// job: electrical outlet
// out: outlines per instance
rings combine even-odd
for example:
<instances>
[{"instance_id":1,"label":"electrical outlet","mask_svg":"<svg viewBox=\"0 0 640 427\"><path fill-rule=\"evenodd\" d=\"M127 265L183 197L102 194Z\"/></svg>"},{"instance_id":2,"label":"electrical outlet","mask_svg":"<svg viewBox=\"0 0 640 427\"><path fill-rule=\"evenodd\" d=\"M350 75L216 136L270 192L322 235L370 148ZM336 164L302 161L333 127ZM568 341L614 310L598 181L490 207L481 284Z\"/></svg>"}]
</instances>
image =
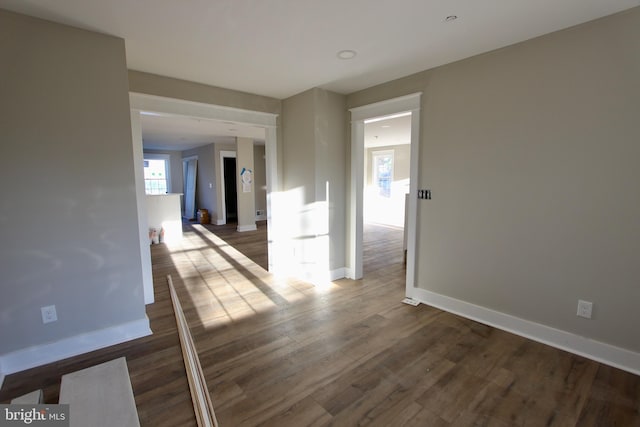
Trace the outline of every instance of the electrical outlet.
<instances>
[{"instance_id":1,"label":"electrical outlet","mask_svg":"<svg viewBox=\"0 0 640 427\"><path fill-rule=\"evenodd\" d=\"M592 313L593 303L588 301L580 300L578 301L577 316L589 319L593 318L592 317Z\"/></svg>"},{"instance_id":2,"label":"electrical outlet","mask_svg":"<svg viewBox=\"0 0 640 427\"><path fill-rule=\"evenodd\" d=\"M43 324L45 324L57 321L57 316L56 309L55 305L53 305L49 306L41 307L41 311Z\"/></svg>"}]
</instances>

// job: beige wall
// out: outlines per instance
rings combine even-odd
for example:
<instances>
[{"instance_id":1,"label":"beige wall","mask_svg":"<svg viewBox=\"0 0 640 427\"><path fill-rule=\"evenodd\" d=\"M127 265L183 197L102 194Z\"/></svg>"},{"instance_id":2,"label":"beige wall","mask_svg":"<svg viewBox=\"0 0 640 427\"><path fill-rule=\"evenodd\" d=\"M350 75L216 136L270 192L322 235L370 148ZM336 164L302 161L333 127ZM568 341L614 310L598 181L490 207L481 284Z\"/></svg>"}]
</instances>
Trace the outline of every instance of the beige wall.
<instances>
[{"instance_id":1,"label":"beige wall","mask_svg":"<svg viewBox=\"0 0 640 427\"><path fill-rule=\"evenodd\" d=\"M129 87L131 92L141 93L191 101L231 107L242 109L279 114L281 107L281 101L277 99L228 89L211 86L162 76L133 70L129 70Z\"/></svg>"},{"instance_id":2,"label":"beige wall","mask_svg":"<svg viewBox=\"0 0 640 427\"><path fill-rule=\"evenodd\" d=\"M350 95L347 102L353 107L422 90L419 188L431 188L434 200L419 202L417 284L423 289L633 351L640 351L635 325L640 324L639 298L640 202L638 160L640 156L640 83L640 8L418 74ZM591 321L575 317L578 298L594 301L594 316Z\"/></svg>"},{"instance_id":3,"label":"beige wall","mask_svg":"<svg viewBox=\"0 0 640 427\"><path fill-rule=\"evenodd\" d=\"M236 148L237 155L236 162L237 174L236 172L238 227L239 230L247 230L255 226L255 198L254 159L253 140L250 138L243 138L237 137ZM249 186L249 192L245 192L242 179L242 172L244 168L251 173L251 183Z\"/></svg>"},{"instance_id":4,"label":"beige wall","mask_svg":"<svg viewBox=\"0 0 640 427\"><path fill-rule=\"evenodd\" d=\"M315 150L315 117L314 90L310 90L283 101L283 125L282 130L283 138L283 183L285 192L298 188L304 188L302 204L313 202L315 195L315 160L313 154Z\"/></svg>"},{"instance_id":5,"label":"beige wall","mask_svg":"<svg viewBox=\"0 0 640 427\"><path fill-rule=\"evenodd\" d=\"M126 62L124 40L0 10L0 141L0 172L6 187L0 204L3 244L0 248L0 311L2 319L0 330L0 357L6 353L65 339L82 338L66 344L67 355L86 348L87 343L104 344L91 333L103 334L111 326L126 334L129 322L146 322L143 293ZM56 304L58 322L43 325L39 307Z\"/></svg>"},{"instance_id":6,"label":"beige wall","mask_svg":"<svg viewBox=\"0 0 640 427\"><path fill-rule=\"evenodd\" d=\"M287 209L287 214L291 216L287 223L287 232L290 236L292 262L315 270L319 275L345 267L345 176L346 112L344 96L319 89L312 89L283 101L283 178Z\"/></svg>"},{"instance_id":7,"label":"beige wall","mask_svg":"<svg viewBox=\"0 0 640 427\"><path fill-rule=\"evenodd\" d=\"M315 173L316 201L326 201L328 213L330 245L329 250L329 268L333 271L346 266L345 252L346 246L345 236L346 224L346 170L345 147L347 143L347 122L346 97L329 91L317 89L314 94L316 99L315 126L316 137L315 154L316 168Z\"/></svg>"}]
</instances>

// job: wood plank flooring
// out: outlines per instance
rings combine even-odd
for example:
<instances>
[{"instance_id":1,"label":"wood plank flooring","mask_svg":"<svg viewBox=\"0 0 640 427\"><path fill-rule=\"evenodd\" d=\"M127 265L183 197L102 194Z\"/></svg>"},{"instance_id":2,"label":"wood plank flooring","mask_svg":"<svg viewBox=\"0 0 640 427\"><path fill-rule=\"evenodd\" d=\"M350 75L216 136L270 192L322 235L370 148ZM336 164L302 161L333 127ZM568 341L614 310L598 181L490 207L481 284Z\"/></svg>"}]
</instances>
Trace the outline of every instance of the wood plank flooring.
<instances>
[{"instance_id":1,"label":"wood plank flooring","mask_svg":"<svg viewBox=\"0 0 640 427\"><path fill-rule=\"evenodd\" d=\"M265 227L262 223L257 232L236 233L230 227L186 225L184 242L180 247L152 246L152 255L156 303L146 308L155 335L7 377L0 393L0 401L43 387L46 402L56 402L61 374L126 355L142 426L195 426L165 275L171 274L190 325L221 426L355 426L640 426L640 377L426 306L410 307L399 302L404 296L404 271L401 232L392 228L367 225L365 232L364 280L341 280L320 289L300 281L273 277L259 265L266 265Z\"/></svg>"}]
</instances>

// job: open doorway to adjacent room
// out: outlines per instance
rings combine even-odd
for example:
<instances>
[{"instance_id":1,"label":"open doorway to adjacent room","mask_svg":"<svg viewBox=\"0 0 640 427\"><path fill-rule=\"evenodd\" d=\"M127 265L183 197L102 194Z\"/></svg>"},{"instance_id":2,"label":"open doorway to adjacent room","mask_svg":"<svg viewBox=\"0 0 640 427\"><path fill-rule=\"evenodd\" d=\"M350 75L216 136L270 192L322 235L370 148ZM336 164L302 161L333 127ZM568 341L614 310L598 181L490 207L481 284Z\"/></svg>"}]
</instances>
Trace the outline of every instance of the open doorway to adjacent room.
<instances>
[{"instance_id":1,"label":"open doorway to adjacent room","mask_svg":"<svg viewBox=\"0 0 640 427\"><path fill-rule=\"evenodd\" d=\"M219 225L225 224L236 223L238 218L237 203L237 181L236 177L237 169L237 155L235 151L226 151L220 151L220 161L221 169L220 173L221 185L221 197L220 199L222 204L220 208L222 216L222 220Z\"/></svg>"},{"instance_id":2,"label":"open doorway to adjacent room","mask_svg":"<svg viewBox=\"0 0 640 427\"><path fill-rule=\"evenodd\" d=\"M145 279L145 300L153 301L150 260L148 256L147 215L143 169L143 157L152 154L168 157L167 192L177 192L180 198L184 217L189 217L188 225L196 220L200 210L208 209L211 228L217 226L221 219L218 215L221 204L219 198L222 192L218 185L223 182L218 175L219 150L234 150L239 139L254 140L254 144L260 147L256 156L263 178L259 190L261 194L259 207L244 210L263 222L265 245L269 254L267 267L270 271L279 260L272 252L274 237L266 239L275 234L267 218L271 209L271 199L266 195L278 193L277 137L276 114L136 93L130 93L132 132L134 143L134 153L139 159L136 174L136 194L139 202L138 219L140 226L140 243ZM191 202L186 207L186 195ZM189 158L195 159L190 165Z\"/></svg>"},{"instance_id":3,"label":"open doorway to adjacent room","mask_svg":"<svg viewBox=\"0 0 640 427\"><path fill-rule=\"evenodd\" d=\"M416 234L418 208L417 201L419 134L421 93L416 93L350 109L351 115L351 171L350 188L352 196L349 208L348 278L359 279L366 273L363 268L365 248L368 255L374 252L376 259L395 264L406 263L406 292L408 297L413 294L415 287ZM372 244L376 250L372 252Z\"/></svg>"},{"instance_id":4,"label":"open doorway to adjacent room","mask_svg":"<svg viewBox=\"0 0 640 427\"><path fill-rule=\"evenodd\" d=\"M407 209L410 185L411 131L411 111L397 114L364 120L364 150L363 237L365 257L363 267L365 275L381 268L386 268L392 265L403 264L406 258L406 241L405 237L406 221L405 213ZM375 263L369 262L373 256Z\"/></svg>"},{"instance_id":5,"label":"open doorway to adjacent room","mask_svg":"<svg viewBox=\"0 0 640 427\"><path fill-rule=\"evenodd\" d=\"M409 192L410 183L411 135L411 112L365 121L364 207L363 214L366 223L373 223L400 228L404 228L406 196Z\"/></svg>"}]
</instances>

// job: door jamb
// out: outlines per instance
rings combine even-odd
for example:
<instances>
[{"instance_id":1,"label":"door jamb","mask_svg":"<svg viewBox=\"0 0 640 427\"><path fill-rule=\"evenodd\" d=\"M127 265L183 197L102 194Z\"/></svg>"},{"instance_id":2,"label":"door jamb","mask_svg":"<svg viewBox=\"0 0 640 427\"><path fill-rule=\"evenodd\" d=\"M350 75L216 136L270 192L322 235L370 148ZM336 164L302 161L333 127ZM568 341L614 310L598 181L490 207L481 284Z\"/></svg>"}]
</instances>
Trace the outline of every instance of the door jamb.
<instances>
[{"instance_id":1,"label":"door jamb","mask_svg":"<svg viewBox=\"0 0 640 427\"><path fill-rule=\"evenodd\" d=\"M419 148L421 91L408 95L350 109L351 115L351 179L350 186L351 194L349 211L350 243L348 249L348 260L347 277L355 280L363 277L363 219L364 165L364 126L365 120L394 114L407 111L411 111L411 144L409 208L407 214L407 257L406 280L406 296L412 296L416 287L415 276L418 226L417 219L417 188L419 176L418 164Z\"/></svg>"},{"instance_id":2,"label":"door jamb","mask_svg":"<svg viewBox=\"0 0 640 427\"><path fill-rule=\"evenodd\" d=\"M275 226L272 220L273 211L279 210L277 195L281 188L281 178L279 174L278 156L277 149L278 133L277 114L185 100L133 92L129 92L130 106L133 115L137 120L138 126L131 131L137 133L134 137L134 156L141 157L143 148L142 144L141 129L139 125L139 116L141 111L155 112L167 115L174 115L234 122L254 125L265 129L265 143L267 198L267 224L269 271L277 270L281 264L286 265L287 259L277 252L276 246L281 239L282 231ZM139 226L141 230L146 226L146 221L142 216L143 208L139 208ZM151 269L150 260L143 262L143 269ZM137 192L137 198L143 200L142 196ZM141 248L144 239L141 232ZM141 171L142 163L140 165L138 175Z\"/></svg>"}]
</instances>

